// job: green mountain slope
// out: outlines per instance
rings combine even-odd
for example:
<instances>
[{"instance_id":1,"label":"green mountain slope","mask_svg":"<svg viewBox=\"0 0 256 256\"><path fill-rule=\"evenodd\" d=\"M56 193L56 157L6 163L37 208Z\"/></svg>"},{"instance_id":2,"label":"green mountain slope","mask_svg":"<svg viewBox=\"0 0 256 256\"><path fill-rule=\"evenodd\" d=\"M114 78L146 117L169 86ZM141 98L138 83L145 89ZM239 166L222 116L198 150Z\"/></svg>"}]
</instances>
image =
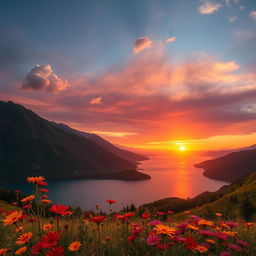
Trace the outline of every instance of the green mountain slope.
<instances>
[{"instance_id":1,"label":"green mountain slope","mask_svg":"<svg viewBox=\"0 0 256 256\"><path fill-rule=\"evenodd\" d=\"M136 164L128 161L110 152L82 136L61 130L48 121L40 117L33 112L20 105L9 102L0 102L0 183L23 181L28 176L36 176L41 175L45 176L50 180L76 179L87 178L100 178L133 180L146 179L151 177L147 175L136 171Z\"/></svg>"},{"instance_id":2,"label":"green mountain slope","mask_svg":"<svg viewBox=\"0 0 256 256\"><path fill-rule=\"evenodd\" d=\"M191 213L200 215L201 214L212 215L213 217L215 213L218 212L222 213L225 217L230 218L235 218L241 216L250 219L256 212L256 173L252 173L252 174L240 179L236 182L232 184L224 186L215 192L205 192L191 199L168 198L156 201L155 202L143 205L141 211L147 208L151 209L156 208L160 211L164 211L171 210L176 213L181 212L187 210L191 210ZM245 215L247 214L251 215L249 217Z\"/></svg>"}]
</instances>

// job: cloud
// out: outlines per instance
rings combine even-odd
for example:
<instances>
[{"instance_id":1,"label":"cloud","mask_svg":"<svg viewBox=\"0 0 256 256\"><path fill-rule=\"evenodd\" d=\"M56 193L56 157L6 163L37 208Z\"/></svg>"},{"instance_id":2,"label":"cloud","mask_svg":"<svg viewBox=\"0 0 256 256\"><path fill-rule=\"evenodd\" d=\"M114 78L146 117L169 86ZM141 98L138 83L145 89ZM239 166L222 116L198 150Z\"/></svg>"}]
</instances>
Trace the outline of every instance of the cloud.
<instances>
[{"instance_id":1,"label":"cloud","mask_svg":"<svg viewBox=\"0 0 256 256\"><path fill-rule=\"evenodd\" d=\"M175 41L176 39L176 37L172 36L174 37L170 37L166 39L167 44L168 43L171 43Z\"/></svg>"},{"instance_id":2,"label":"cloud","mask_svg":"<svg viewBox=\"0 0 256 256\"><path fill-rule=\"evenodd\" d=\"M37 64L37 65L33 67L29 73L27 75L22 85L22 89L43 90L43 89L49 92L59 92L64 90L68 87L68 83L67 80L64 80L58 77L53 71L50 65L41 65Z\"/></svg>"},{"instance_id":3,"label":"cloud","mask_svg":"<svg viewBox=\"0 0 256 256\"><path fill-rule=\"evenodd\" d=\"M251 18L256 19L256 10L252 11L251 11L249 15Z\"/></svg>"},{"instance_id":4,"label":"cloud","mask_svg":"<svg viewBox=\"0 0 256 256\"><path fill-rule=\"evenodd\" d=\"M207 14L211 14L219 10L222 6L222 4L213 2L209 0L203 0L202 3L203 4L199 6L199 9L198 7L200 13L204 15Z\"/></svg>"},{"instance_id":5,"label":"cloud","mask_svg":"<svg viewBox=\"0 0 256 256\"><path fill-rule=\"evenodd\" d=\"M145 49L147 49L151 47L153 43L153 41L152 41L147 37L141 37L139 38L135 41L133 50L134 54L136 54L140 52Z\"/></svg>"},{"instance_id":6,"label":"cloud","mask_svg":"<svg viewBox=\"0 0 256 256\"><path fill-rule=\"evenodd\" d=\"M90 104L97 105L98 104L102 104L103 102L102 101L102 97L98 97L94 98L90 100Z\"/></svg>"},{"instance_id":7,"label":"cloud","mask_svg":"<svg viewBox=\"0 0 256 256\"><path fill-rule=\"evenodd\" d=\"M235 16L231 16L233 17L228 17L228 21L231 23L235 22L237 19L237 17Z\"/></svg>"}]
</instances>

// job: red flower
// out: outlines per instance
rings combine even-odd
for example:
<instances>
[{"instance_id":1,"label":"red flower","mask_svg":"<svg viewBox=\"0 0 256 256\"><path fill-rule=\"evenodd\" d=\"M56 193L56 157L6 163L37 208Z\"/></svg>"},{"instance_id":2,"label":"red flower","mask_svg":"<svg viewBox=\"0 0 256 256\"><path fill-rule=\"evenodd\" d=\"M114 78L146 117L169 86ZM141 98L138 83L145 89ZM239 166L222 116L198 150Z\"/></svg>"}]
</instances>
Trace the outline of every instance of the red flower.
<instances>
[{"instance_id":1,"label":"red flower","mask_svg":"<svg viewBox=\"0 0 256 256\"><path fill-rule=\"evenodd\" d=\"M19 192L20 194L20 190L14 190L14 192L18 194Z\"/></svg>"},{"instance_id":2,"label":"red flower","mask_svg":"<svg viewBox=\"0 0 256 256\"><path fill-rule=\"evenodd\" d=\"M106 218L105 216L94 216L96 217L92 217L89 219L93 222L97 223L98 224L104 221Z\"/></svg>"},{"instance_id":3,"label":"red flower","mask_svg":"<svg viewBox=\"0 0 256 256\"><path fill-rule=\"evenodd\" d=\"M187 239L183 242L186 244L186 248L191 249L189 250L194 250L198 245L198 244L194 238L190 237L186 237L185 239Z\"/></svg>"},{"instance_id":4,"label":"red flower","mask_svg":"<svg viewBox=\"0 0 256 256\"><path fill-rule=\"evenodd\" d=\"M72 212L68 210L69 208L68 206L62 205L52 205L52 208L51 206L50 211L63 216L70 214L72 214Z\"/></svg>"},{"instance_id":5,"label":"red flower","mask_svg":"<svg viewBox=\"0 0 256 256\"><path fill-rule=\"evenodd\" d=\"M42 238L40 242L42 247L45 248L51 248L51 247L56 245L57 244L59 239L60 239L60 234L56 232L52 231L47 233L42 237Z\"/></svg>"},{"instance_id":6,"label":"red flower","mask_svg":"<svg viewBox=\"0 0 256 256\"><path fill-rule=\"evenodd\" d=\"M31 206L31 204L26 204L28 205L25 205L21 208L25 209L29 209Z\"/></svg>"},{"instance_id":7,"label":"red flower","mask_svg":"<svg viewBox=\"0 0 256 256\"><path fill-rule=\"evenodd\" d=\"M140 216L144 219L149 219L150 217L150 213L144 213Z\"/></svg>"},{"instance_id":8,"label":"red flower","mask_svg":"<svg viewBox=\"0 0 256 256\"><path fill-rule=\"evenodd\" d=\"M50 256L63 256L64 250L65 249L60 246L56 246L58 247L53 247L50 252L49 252L45 255Z\"/></svg>"},{"instance_id":9,"label":"red flower","mask_svg":"<svg viewBox=\"0 0 256 256\"><path fill-rule=\"evenodd\" d=\"M31 251L32 255L36 255L41 253L41 252L44 247L43 247L41 242L36 243L33 247L32 245Z\"/></svg>"},{"instance_id":10,"label":"red flower","mask_svg":"<svg viewBox=\"0 0 256 256\"><path fill-rule=\"evenodd\" d=\"M135 240L136 236L137 235L133 234L129 236L128 236L127 240L129 241L127 242L133 242Z\"/></svg>"},{"instance_id":11,"label":"red flower","mask_svg":"<svg viewBox=\"0 0 256 256\"><path fill-rule=\"evenodd\" d=\"M40 191L44 193L48 193L50 191L47 189L41 188Z\"/></svg>"},{"instance_id":12,"label":"red flower","mask_svg":"<svg viewBox=\"0 0 256 256\"><path fill-rule=\"evenodd\" d=\"M131 217L136 215L134 214L136 213L130 212L123 215L126 217Z\"/></svg>"},{"instance_id":13,"label":"red flower","mask_svg":"<svg viewBox=\"0 0 256 256\"><path fill-rule=\"evenodd\" d=\"M110 205L116 203L116 201L114 200L108 199L107 201Z\"/></svg>"},{"instance_id":14,"label":"red flower","mask_svg":"<svg viewBox=\"0 0 256 256\"><path fill-rule=\"evenodd\" d=\"M158 244L156 245L157 249L161 250L168 249L169 245L165 243L161 244Z\"/></svg>"},{"instance_id":15,"label":"red flower","mask_svg":"<svg viewBox=\"0 0 256 256\"><path fill-rule=\"evenodd\" d=\"M43 181L39 181L38 180L37 185L42 186L47 186L49 184L47 182Z\"/></svg>"},{"instance_id":16,"label":"red flower","mask_svg":"<svg viewBox=\"0 0 256 256\"><path fill-rule=\"evenodd\" d=\"M165 215L165 213L163 212L156 212L157 215Z\"/></svg>"},{"instance_id":17,"label":"red flower","mask_svg":"<svg viewBox=\"0 0 256 256\"><path fill-rule=\"evenodd\" d=\"M175 212L171 211L167 211L168 214L173 214Z\"/></svg>"}]
</instances>

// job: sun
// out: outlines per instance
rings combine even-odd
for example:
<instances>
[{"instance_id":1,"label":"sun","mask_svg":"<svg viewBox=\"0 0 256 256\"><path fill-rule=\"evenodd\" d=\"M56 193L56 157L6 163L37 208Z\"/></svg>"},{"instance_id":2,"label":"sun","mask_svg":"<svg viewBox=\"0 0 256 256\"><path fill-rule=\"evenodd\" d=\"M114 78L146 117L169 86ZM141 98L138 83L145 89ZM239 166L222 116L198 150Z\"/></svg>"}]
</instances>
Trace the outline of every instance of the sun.
<instances>
[{"instance_id":1,"label":"sun","mask_svg":"<svg viewBox=\"0 0 256 256\"><path fill-rule=\"evenodd\" d=\"M184 147L183 145L179 147L180 152L181 151L185 151L186 150L185 145Z\"/></svg>"}]
</instances>

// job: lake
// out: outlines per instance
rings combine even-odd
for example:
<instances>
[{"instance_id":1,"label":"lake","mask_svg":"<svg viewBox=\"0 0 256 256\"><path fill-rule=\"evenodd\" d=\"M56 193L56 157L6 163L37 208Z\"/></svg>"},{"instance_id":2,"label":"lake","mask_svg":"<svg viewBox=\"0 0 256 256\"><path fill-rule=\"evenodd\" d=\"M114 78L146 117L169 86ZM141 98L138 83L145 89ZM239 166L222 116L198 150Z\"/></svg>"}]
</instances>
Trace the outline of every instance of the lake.
<instances>
[{"instance_id":1,"label":"lake","mask_svg":"<svg viewBox=\"0 0 256 256\"><path fill-rule=\"evenodd\" d=\"M50 190L49 199L56 203L69 205L74 207L79 206L85 210L93 209L97 203L102 209L107 211L108 207L106 200L111 199L116 200L116 203L113 207L114 210L118 210L127 205L133 203L137 206L167 197L183 197L181 198L193 197L205 191L215 191L227 183L210 179L202 175L203 170L194 167L193 165L207 159L191 153L181 152L174 155L170 153L165 153L161 152L150 156L150 160L144 161L139 165L140 170L151 176L151 180L137 181L99 180L76 180L56 182L49 182L48 190ZM32 184L9 184L8 189L18 189L27 194L32 193Z\"/></svg>"}]
</instances>

